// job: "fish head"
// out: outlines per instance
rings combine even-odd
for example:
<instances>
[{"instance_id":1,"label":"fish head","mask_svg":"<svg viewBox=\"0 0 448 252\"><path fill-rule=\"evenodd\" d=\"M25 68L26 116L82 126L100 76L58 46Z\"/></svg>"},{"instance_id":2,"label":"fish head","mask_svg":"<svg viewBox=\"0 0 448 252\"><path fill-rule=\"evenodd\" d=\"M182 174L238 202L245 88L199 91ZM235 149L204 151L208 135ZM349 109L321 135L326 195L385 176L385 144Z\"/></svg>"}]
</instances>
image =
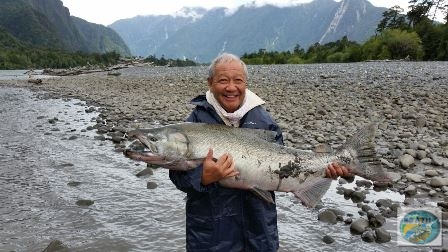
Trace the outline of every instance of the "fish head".
<instances>
[{"instance_id":1,"label":"fish head","mask_svg":"<svg viewBox=\"0 0 448 252\"><path fill-rule=\"evenodd\" d=\"M156 165L166 165L183 160L188 156L189 151L188 147L189 143L187 136L178 130L172 128L162 127L163 128L145 129L140 129L129 132L127 137L136 139L123 151L125 156L132 159Z\"/></svg>"}]
</instances>

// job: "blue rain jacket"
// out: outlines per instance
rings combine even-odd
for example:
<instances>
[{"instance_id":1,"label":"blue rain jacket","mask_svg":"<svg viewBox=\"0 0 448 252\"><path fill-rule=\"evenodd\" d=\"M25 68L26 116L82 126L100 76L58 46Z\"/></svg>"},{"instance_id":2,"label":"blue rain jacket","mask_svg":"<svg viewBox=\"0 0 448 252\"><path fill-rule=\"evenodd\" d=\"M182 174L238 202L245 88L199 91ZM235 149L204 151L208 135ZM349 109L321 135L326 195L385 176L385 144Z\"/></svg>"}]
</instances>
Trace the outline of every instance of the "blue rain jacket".
<instances>
[{"instance_id":1,"label":"blue rain jacket","mask_svg":"<svg viewBox=\"0 0 448 252\"><path fill-rule=\"evenodd\" d=\"M276 205L267 203L249 191L222 187L217 182L206 186L201 184L202 164L198 168L187 171L169 171L170 178L177 188L187 193L186 212L186 251L220 251L224 252L237 251L277 251L279 247ZM247 128L256 128L277 131L276 142L283 145L283 137L280 129L263 107L257 106L248 112L240 121L240 127ZM225 124L211 105L207 102L205 96L201 94L190 102L197 106L186 120L190 122L201 122L213 124ZM271 192L274 201L276 196Z\"/></svg>"}]
</instances>

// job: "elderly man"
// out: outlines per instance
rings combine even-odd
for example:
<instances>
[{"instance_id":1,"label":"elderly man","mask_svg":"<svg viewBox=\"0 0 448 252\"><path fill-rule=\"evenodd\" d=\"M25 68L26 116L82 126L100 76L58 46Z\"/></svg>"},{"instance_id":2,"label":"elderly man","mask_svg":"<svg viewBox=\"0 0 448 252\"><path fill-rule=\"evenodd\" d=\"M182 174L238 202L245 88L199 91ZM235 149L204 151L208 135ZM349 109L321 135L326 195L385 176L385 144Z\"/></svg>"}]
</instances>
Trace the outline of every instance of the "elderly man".
<instances>
[{"instance_id":1,"label":"elderly man","mask_svg":"<svg viewBox=\"0 0 448 252\"><path fill-rule=\"evenodd\" d=\"M237 175L231 155L225 154L215 159L213 155L214 150L210 149L204 162L196 169L185 171L170 171L170 178L177 188L187 193L186 214L186 251L277 251L279 246L276 205L268 204L249 191L222 187L216 182L224 178ZM265 102L254 93L247 89L247 69L245 63L233 54L224 53L214 59L209 68L208 84L209 88L205 95L200 95L191 101L196 107L186 120L190 122L200 122L214 124L224 124L235 127L264 129L278 132L275 139L279 144L283 144L283 140L281 130L268 113L262 106ZM336 178L337 176L348 175L348 170L336 164L329 164L326 173L328 177ZM273 191L271 197L275 199Z\"/></svg>"}]
</instances>

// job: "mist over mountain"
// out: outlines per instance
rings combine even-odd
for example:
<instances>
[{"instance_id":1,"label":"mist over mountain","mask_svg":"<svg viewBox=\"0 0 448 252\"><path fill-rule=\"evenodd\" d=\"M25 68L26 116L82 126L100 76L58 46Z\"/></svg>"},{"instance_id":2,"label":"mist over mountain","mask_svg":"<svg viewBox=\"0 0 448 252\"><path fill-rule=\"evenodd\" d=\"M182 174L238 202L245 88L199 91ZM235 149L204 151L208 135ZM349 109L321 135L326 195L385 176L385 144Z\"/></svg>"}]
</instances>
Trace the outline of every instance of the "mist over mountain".
<instances>
[{"instance_id":1,"label":"mist over mountain","mask_svg":"<svg viewBox=\"0 0 448 252\"><path fill-rule=\"evenodd\" d=\"M225 8L216 8L209 10L198 8L185 8L174 15L159 15L141 16L117 21L109 26L117 32L130 48L132 55L145 57L151 55L158 57L175 58L186 58L200 62L208 62L221 52L226 51L240 55L264 49L271 51L281 51L292 50L297 44L306 49L315 43L322 44L340 39L345 35L350 40L362 42L372 36L386 8L376 7L366 0L342 0L338 2L331 0L315 0L309 3L286 7L280 7L271 5L257 6L245 5L233 10Z\"/></svg>"}]
</instances>

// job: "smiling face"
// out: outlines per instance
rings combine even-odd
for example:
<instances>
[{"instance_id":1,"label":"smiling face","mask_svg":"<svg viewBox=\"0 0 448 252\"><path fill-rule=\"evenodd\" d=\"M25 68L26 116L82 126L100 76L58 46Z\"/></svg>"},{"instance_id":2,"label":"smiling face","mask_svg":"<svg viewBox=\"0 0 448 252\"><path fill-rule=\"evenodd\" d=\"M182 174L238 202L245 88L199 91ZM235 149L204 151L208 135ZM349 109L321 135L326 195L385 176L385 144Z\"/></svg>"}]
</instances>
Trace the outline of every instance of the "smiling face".
<instances>
[{"instance_id":1,"label":"smiling face","mask_svg":"<svg viewBox=\"0 0 448 252\"><path fill-rule=\"evenodd\" d=\"M215 65L213 78L208 78L208 83L210 91L212 92L215 98L224 109L229 113L233 113L240 107L244 100L247 82L247 77L244 70L243 65L238 61L229 61L227 62L222 62Z\"/></svg>"}]
</instances>

